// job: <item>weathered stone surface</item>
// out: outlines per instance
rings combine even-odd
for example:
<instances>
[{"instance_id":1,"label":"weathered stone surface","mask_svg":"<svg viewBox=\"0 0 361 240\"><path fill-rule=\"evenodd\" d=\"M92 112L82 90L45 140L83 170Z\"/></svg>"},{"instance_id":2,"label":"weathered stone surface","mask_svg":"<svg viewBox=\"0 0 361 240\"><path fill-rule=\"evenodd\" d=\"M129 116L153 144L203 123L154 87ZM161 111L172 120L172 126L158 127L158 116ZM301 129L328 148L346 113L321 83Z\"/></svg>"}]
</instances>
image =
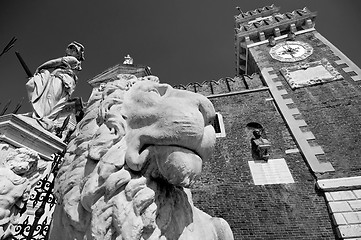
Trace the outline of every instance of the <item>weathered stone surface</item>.
<instances>
[{"instance_id":1,"label":"weathered stone surface","mask_svg":"<svg viewBox=\"0 0 361 240\"><path fill-rule=\"evenodd\" d=\"M337 231L340 238L344 239L357 238L361 237L360 225L361 227L361 199L359 195L360 189L355 189L351 190L325 192L326 200L328 201L329 209L332 214L332 217L334 225L337 226ZM355 183L355 177L350 179L346 178L341 179L319 180L322 181L319 185L322 189L339 189L341 185L341 187L348 186L348 190L352 186L351 183ZM358 187L360 183L356 183L353 187Z\"/></svg>"},{"instance_id":2,"label":"weathered stone surface","mask_svg":"<svg viewBox=\"0 0 361 240\"><path fill-rule=\"evenodd\" d=\"M361 199L358 200L350 201L349 202L349 203L351 207L354 211L361 211Z\"/></svg>"},{"instance_id":3,"label":"weathered stone surface","mask_svg":"<svg viewBox=\"0 0 361 240\"><path fill-rule=\"evenodd\" d=\"M347 212L352 211L350 207L350 206L347 201L344 201L340 202L330 202L328 203L330 208L332 212Z\"/></svg>"},{"instance_id":4,"label":"weathered stone surface","mask_svg":"<svg viewBox=\"0 0 361 240\"><path fill-rule=\"evenodd\" d=\"M361 224L361 211L357 211L359 212L352 212L344 213L343 215L345 218L348 224Z\"/></svg>"},{"instance_id":5,"label":"weathered stone surface","mask_svg":"<svg viewBox=\"0 0 361 240\"><path fill-rule=\"evenodd\" d=\"M357 189L359 190L354 190L353 192L357 198L361 199L361 189Z\"/></svg>"},{"instance_id":6,"label":"weathered stone surface","mask_svg":"<svg viewBox=\"0 0 361 240\"><path fill-rule=\"evenodd\" d=\"M338 225L346 225L347 223L346 219L345 219L343 214L341 213L335 213L333 214L332 215L333 219L337 226Z\"/></svg>"},{"instance_id":7,"label":"weathered stone surface","mask_svg":"<svg viewBox=\"0 0 361 240\"><path fill-rule=\"evenodd\" d=\"M338 229L339 237L345 239L353 238L361 236L361 224L356 224L358 225L350 225L340 226L336 229Z\"/></svg>"},{"instance_id":8,"label":"weathered stone surface","mask_svg":"<svg viewBox=\"0 0 361 240\"><path fill-rule=\"evenodd\" d=\"M19 214L18 215L19 210L24 204L24 203L29 197L31 187L36 183L39 177L38 168L38 162L40 159L37 153L26 148L21 148L15 149L6 144L0 144L0 153L6 153L6 157L2 157L0 160L0 238L5 239L11 235L14 225L18 222Z\"/></svg>"},{"instance_id":9,"label":"weathered stone surface","mask_svg":"<svg viewBox=\"0 0 361 240\"><path fill-rule=\"evenodd\" d=\"M331 195L333 200L335 201L348 200L352 200L356 199L356 197L353 193L352 191L336 191L334 192L330 192L330 196Z\"/></svg>"},{"instance_id":10,"label":"weathered stone surface","mask_svg":"<svg viewBox=\"0 0 361 240\"><path fill-rule=\"evenodd\" d=\"M293 66L289 67L285 67L280 70L283 75L290 85L292 89L319 84L331 81L343 79L341 75L330 63L327 59L321 59L323 60Z\"/></svg>"},{"instance_id":11,"label":"weathered stone surface","mask_svg":"<svg viewBox=\"0 0 361 240\"><path fill-rule=\"evenodd\" d=\"M33 150L37 152L41 158L50 161L52 160L52 154L57 152L61 152L66 146L66 144L53 134L45 130L39 125L35 119L22 115L9 114L0 117L0 140L9 144L15 147L26 147Z\"/></svg>"},{"instance_id":12,"label":"weathered stone surface","mask_svg":"<svg viewBox=\"0 0 361 240\"><path fill-rule=\"evenodd\" d=\"M86 115L74 134L78 134L69 145L70 152L68 152L58 175L55 188L61 202L56 209L53 222L53 228L50 239L164 239L210 239L233 239L233 235L226 221L219 218L214 218L194 207L189 187L198 179L203 161L207 160L215 142L215 134L211 123L215 115L211 102L201 95L186 91L174 89L166 84L159 84L156 76L139 79L132 75L118 75L118 80L105 84L102 96L99 100L98 114L94 117L96 125ZM88 144L88 151L76 151L77 146ZM97 129L86 127L85 120ZM92 138L83 138L92 134ZM87 134L83 130L92 132Z\"/></svg>"},{"instance_id":13,"label":"weathered stone surface","mask_svg":"<svg viewBox=\"0 0 361 240\"><path fill-rule=\"evenodd\" d=\"M357 189L361 188L361 179L360 175L355 177L336 178L332 179L322 179L317 181L317 187L325 191L344 190L351 189L355 189L355 190L357 194Z\"/></svg>"}]
</instances>

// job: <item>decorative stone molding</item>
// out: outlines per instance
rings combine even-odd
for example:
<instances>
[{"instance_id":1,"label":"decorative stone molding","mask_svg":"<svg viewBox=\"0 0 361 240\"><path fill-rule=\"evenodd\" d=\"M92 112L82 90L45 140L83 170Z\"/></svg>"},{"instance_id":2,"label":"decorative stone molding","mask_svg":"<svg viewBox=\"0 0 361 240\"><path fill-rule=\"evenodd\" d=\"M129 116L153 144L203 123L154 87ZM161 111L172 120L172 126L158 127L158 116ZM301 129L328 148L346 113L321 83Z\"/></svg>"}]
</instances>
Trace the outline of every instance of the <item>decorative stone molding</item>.
<instances>
[{"instance_id":1,"label":"decorative stone molding","mask_svg":"<svg viewBox=\"0 0 361 240\"><path fill-rule=\"evenodd\" d=\"M354 72L355 74L356 75L350 76L352 80L356 81L360 81L361 79L361 69L352 61L336 47L319 33L315 31L314 35L325 44L330 47L331 51L338 57L341 59L334 62L338 65L340 65L347 64L341 69L345 72L348 73Z\"/></svg>"},{"instance_id":2,"label":"decorative stone molding","mask_svg":"<svg viewBox=\"0 0 361 240\"><path fill-rule=\"evenodd\" d=\"M11 115L5 115L0 117L0 140L9 144L15 147L26 147L35 151L40 155L43 159L51 161L52 160L51 155L54 153L61 152L65 148L66 144L62 142L60 138L42 128L35 119L21 115L9 114Z\"/></svg>"},{"instance_id":3,"label":"decorative stone molding","mask_svg":"<svg viewBox=\"0 0 361 240\"><path fill-rule=\"evenodd\" d=\"M278 80L278 75L269 73L275 69L271 68L264 68L261 72L264 79L269 88L271 94L274 99L276 105L284 119L296 141L309 166L314 173L322 173L331 172L335 170L330 162L322 162L318 160L317 156L324 154L324 152L321 146L311 146L308 140L316 139L312 132L304 132L300 129L308 124L303 120L298 120L293 116L300 114L300 111L296 108L289 108L288 105L294 103L291 98L284 98L283 96L287 95L287 90L283 88L283 83Z\"/></svg>"},{"instance_id":4,"label":"decorative stone molding","mask_svg":"<svg viewBox=\"0 0 361 240\"><path fill-rule=\"evenodd\" d=\"M361 239L361 176L356 176L356 177L329 179L317 180L316 186L321 190L325 192L325 196L327 203L329 211L332 217L333 223L336 227L337 233L340 239Z\"/></svg>"},{"instance_id":5,"label":"decorative stone molding","mask_svg":"<svg viewBox=\"0 0 361 240\"><path fill-rule=\"evenodd\" d=\"M327 59L323 58L322 60L308 63L298 64L294 66L281 68L280 71L287 81L292 89L315 85L333 81L343 79L342 75L333 67Z\"/></svg>"}]
</instances>

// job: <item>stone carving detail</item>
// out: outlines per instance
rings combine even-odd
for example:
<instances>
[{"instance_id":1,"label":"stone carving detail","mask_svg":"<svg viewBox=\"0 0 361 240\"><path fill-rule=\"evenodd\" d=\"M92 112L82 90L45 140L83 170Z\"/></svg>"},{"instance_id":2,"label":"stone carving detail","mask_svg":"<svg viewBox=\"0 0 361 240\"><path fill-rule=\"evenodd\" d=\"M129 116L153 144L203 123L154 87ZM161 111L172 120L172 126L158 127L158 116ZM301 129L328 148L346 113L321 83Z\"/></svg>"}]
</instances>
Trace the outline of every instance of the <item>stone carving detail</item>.
<instances>
[{"instance_id":1,"label":"stone carving detail","mask_svg":"<svg viewBox=\"0 0 361 240\"><path fill-rule=\"evenodd\" d=\"M124 57L124 59L123 64L126 65L133 65L133 59L128 53L127 56Z\"/></svg>"},{"instance_id":2,"label":"stone carving detail","mask_svg":"<svg viewBox=\"0 0 361 240\"><path fill-rule=\"evenodd\" d=\"M76 73L81 70L81 63L84 59L84 48L81 44L74 41L68 45L65 57L54 59L46 62L38 67L33 77L30 78L26 85L28 96L33 108L33 117L39 120L39 123L46 129L52 131L54 127L54 121L60 118L63 113L61 111L70 111L65 109L71 105L75 105L75 103L70 100L71 95L75 89L77 78Z\"/></svg>"},{"instance_id":3,"label":"stone carving detail","mask_svg":"<svg viewBox=\"0 0 361 240\"><path fill-rule=\"evenodd\" d=\"M294 89L313 85L320 84L337 80L342 80L343 78L341 74L336 70L326 58L320 59L322 60L306 63L304 63L288 67L284 67L280 69L281 73L287 81L292 89Z\"/></svg>"},{"instance_id":4,"label":"stone carving detail","mask_svg":"<svg viewBox=\"0 0 361 240\"><path fill-rule=\"evenodd\" d=\"M269 152L271 145L268 139L262 138L262 130L256 129L253 132L254 137L251 140L252 154L255 160L263 160L267 161L269 158Z\"/></svg>"},{"instance_id":5,"label":"stone carving detail","mask_svg":"<svg viewBox=\"0 0 361 240\"><path fill-rule=\"evenodd\" d=\"M0 151L2 152L2 156L7 155L7 157L3 157L0 160L0 238L5 239L10 236L14 226L17 222L19 216L18 212L23 207L24 203L29 197L31 186L37 182L39 176L38 169L38 162L40 159L37 153L26 148L13 149L7 144L0 144Z\"/></svg>"},{"instance_id":6,"label":"stone carving detail","mask_svg":"<svg viewBox=\"0 0 361 240\"><path fill-rule=\"evenodd\" d=\"M157 77L151 76L137 79L134 75L118 75L118 79L103 86L103 92L95 90L90 99L83 119L78 125L64 157L64 163L60 169L55 184L56 193L60 202L55 211L50 239L125 239L129 240L142 239L210 239L234 239L228 223L220 218L211 217L194 206L189 188L201 173L202 161L207 159L215 142L215 134L211 123L215 115L214 108L208 99L198 94L173 88L166 84L160 84Z\"/></svg>"}]
</instances>

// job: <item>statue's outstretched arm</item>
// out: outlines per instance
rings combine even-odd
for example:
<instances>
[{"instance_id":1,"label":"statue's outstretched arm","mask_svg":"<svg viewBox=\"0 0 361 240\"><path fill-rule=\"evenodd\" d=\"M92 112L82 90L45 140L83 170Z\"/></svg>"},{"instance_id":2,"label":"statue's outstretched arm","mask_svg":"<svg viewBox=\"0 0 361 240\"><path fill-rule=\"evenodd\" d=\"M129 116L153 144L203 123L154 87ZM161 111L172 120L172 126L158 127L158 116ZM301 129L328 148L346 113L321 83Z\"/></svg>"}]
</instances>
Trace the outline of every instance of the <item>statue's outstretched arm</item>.
<instances>
[{"instance_id":1,"label":"statue's outstretched arm","mask_svg":"<svg viewBox=\"0 0 361 240\"><path fill-rule=\"evenodd\" d=\"M53 59L46 62L41 65L36 69L35 74L39 73L40 70L45 69L51 69L61 67L70 67L66 65L68 63L66 63L61 59L63 58L56 58L58 59Z\"/></svg>"}]
</instances>

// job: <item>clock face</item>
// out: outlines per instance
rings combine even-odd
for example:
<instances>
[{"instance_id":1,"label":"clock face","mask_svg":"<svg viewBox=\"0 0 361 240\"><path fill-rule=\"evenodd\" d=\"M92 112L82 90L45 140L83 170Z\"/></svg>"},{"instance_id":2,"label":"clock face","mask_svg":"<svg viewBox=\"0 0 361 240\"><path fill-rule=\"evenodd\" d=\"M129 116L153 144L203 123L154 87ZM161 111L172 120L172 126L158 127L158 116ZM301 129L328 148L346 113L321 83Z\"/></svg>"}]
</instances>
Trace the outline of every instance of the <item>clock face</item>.
<instances>
[{"instance_id":1,"label":"clock face","mask_svg":"<svg viewBox=\"0 0 361 240\"><path fill-rule=\"evenodd\" d=\"M294 62L303 60L310 56L313 52L313 50L312 46L307 43L299 41L287 41L279 43L270 49L270 55L275 59L282 62Z\"/></svg>"}]
</instances>

